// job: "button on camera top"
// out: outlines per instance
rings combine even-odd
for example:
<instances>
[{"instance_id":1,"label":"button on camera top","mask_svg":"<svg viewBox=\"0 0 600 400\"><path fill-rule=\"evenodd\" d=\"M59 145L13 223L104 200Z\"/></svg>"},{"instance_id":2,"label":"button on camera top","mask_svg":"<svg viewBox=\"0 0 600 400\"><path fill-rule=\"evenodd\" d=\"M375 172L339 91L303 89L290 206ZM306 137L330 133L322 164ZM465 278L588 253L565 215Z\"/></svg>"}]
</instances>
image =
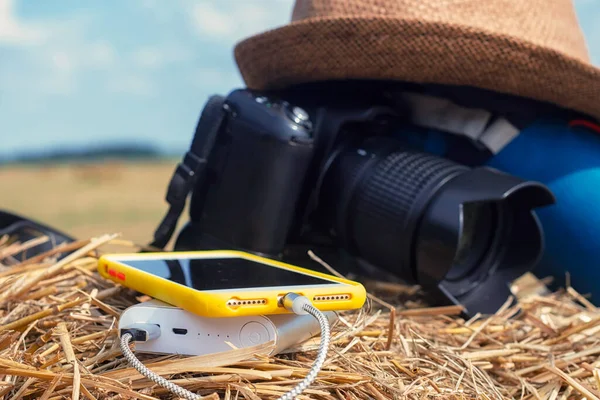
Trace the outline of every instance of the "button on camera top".
<instances>
[{"instance_id":1,"label":"button on camera top","mask_svg":"<svg viewBox=\"0 0 600 400\"><path fill-rule=\"evenodd\" d=\"M309 114L305 110L300 107L294 106L285 101L280 101L276 99L273 99L263 95L254 96L254 101L264 106L269 109L278 111L279 112L283 111L283 115L289 120L307 130L312 130L312 125Z\"/></svg>"},{"instance_id":2,"label":"button on camera top","mask_svg":"<svg viewBox=\"0 0 600 400\"><path fill-rule=\"evenodd\" d=\"M283 108L285 113L288 118L297 124L300 125L306 129L311 129L312 125L310 121L308 113L303 109L296 106L292 106L288 103L284 101Z\"/></svg>"},{"instance_id":3,"label":"button on camera top","mask_svg":"<svg viewBox=\"0 0 600 400\"><path fill-rule=\"evenodd\" d=\"M280 104L275 100L265 96L258 96L254 98L255 102L256 102L270 109L276 109L280 108Z\"/></svg>"},{"instance_id":4,"label":"button on camera top","mask_svg":"<svg viewBox=\"0 0 600 400\"><path fill-rule=\"evenodd\" d=\"M305 121L309 119L307 112L299 107L294 106L291 110L292 115L301 121Z\"/></svg>"}]
</instances>

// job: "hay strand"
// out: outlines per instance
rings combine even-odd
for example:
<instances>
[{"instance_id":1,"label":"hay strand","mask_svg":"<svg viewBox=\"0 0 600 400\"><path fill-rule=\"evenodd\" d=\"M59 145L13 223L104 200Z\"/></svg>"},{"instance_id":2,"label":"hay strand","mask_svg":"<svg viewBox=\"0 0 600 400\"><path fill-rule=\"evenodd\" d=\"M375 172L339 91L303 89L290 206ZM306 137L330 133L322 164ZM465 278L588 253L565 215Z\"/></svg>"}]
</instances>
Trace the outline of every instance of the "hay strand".
<instances>
[{"instance_id":1,"label":"hay strand","mask_svg":"<svg viewBox=\"0 0 600 400\"><path fill-rule=\"evenodd\" d=\"M419 289L389 283L371 284L368 302L362 310L340 313L340 322L333 329L329 357L314 383L299 399L330 399L549 399L554 400L575 398L600 399L600 310L572 287L550 293L543 281L528 274L513 285L515 295L495 315L475 317L467 321L460 318L461 307L434 307L424 301ZM117 321L121 311L139 301L135 294L100 277L95 271L97 258L105 245L134 246L114 234L64 246L74 253L58 262L54 258L59 250L16 262L12 256L33 243L17 243L0 238L0 393L2 399L149 399L174 398L167 391L145 378L127 364L118 347ZM310 371L319 343L318 337L293 347L277 356L269 356L273 343L206 356L186 357L171 355L139 355L141 360L154 371L189 390L213 399L275 399L297 384ZM311 252L311 257L339 276L328 264Z\"/></svg>"}]
</instances>

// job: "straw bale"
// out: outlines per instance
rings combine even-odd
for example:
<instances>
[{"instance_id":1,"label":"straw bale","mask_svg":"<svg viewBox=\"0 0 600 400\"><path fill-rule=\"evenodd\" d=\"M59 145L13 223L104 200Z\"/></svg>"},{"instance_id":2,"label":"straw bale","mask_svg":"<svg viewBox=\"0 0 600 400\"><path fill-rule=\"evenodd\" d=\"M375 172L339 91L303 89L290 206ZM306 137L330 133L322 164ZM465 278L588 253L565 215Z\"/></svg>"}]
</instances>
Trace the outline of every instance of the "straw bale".
<instances>
[{"instance_id":1,"label":"straw bale","mask_svg":"<svg viewBox=\"0 0 600 400\"><path fill-rule=\"evenodd\" d=\"M302 395L301 399L549 399L600 399L600 311L572 287L549 293L543 281L526 274L513 287L515 294L496 315L462 320L458 307L429 307L420 289L381 282L364 282L371 294L362 310L341 313L340 322L332 330L332 344L328 359L314 384ZM137 250L133 244L118 239L115 234L73 243L74 254L58 262L49 254L22 260L15 259L14 255L31 244L14 242L9 238L0 238L0 399L143 399L174 398L167 391L145 378L127 364L118 347L117 323L119 315L126 307L147 299L102 278L96 273L96 257L111 246L130 246L129 251ZM315 338L274 357L266 356L269 344L210 356L184 357L169 355L137 355L148 367L176 383L211 399L275 399L299 382L309 370L316 354L319 339Z\"/></svg>"}]
</instances>

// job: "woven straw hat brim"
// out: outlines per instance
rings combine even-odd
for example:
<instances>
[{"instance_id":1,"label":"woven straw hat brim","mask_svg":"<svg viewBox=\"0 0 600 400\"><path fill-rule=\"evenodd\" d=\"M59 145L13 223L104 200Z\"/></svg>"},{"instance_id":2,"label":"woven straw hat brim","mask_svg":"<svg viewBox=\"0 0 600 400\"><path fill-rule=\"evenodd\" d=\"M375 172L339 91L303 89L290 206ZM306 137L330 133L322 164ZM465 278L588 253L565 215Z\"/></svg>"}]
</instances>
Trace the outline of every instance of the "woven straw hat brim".
<instances>
[{"instance_id":1,"label":"woven straw hat brim","mask_svg":"<svg viewBox=\"0 0 600 400\"><path fill-rule=\"evenodd\" d=\"M587 62L518 38L486 32L463 26L417 20L376 17L321 18L296 22L253 36L238 43L234 52L236 62L247 87L258 90L280 89L294 84L327 80L356 79L395 80L410 82L470 86L547 102L600 119L600 70Z\"/></svg>"}]
</instances>

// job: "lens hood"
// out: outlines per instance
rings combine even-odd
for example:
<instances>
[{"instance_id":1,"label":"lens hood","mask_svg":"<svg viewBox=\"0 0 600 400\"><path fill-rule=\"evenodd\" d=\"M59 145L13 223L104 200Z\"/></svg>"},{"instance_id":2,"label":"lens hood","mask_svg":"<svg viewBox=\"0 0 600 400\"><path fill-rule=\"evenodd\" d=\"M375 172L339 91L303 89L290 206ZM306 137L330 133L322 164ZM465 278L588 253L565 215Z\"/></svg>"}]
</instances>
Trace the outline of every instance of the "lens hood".
<instances>
[{"instance_id":1,"label":"lens hood","mask_svg":"<svg viewBox=\"0 0 600 400\"><path fill-rule=\"evenodd\" d=\"M510 294L510 283L532 269L538 262L544 250L544 232L534 209L555 204L555 197L547 187L537 182L526 181L489 168L476 168L462 173L445 183L428 205L420 221L416 236L414 252L414 265L418 283L424 288L464 307L467 315L478 313L494 313L502 306ZM469 256L478 255L465 265L464 261L469 259L460 256L462 246Z\"/></svg>"}]
</instances>

